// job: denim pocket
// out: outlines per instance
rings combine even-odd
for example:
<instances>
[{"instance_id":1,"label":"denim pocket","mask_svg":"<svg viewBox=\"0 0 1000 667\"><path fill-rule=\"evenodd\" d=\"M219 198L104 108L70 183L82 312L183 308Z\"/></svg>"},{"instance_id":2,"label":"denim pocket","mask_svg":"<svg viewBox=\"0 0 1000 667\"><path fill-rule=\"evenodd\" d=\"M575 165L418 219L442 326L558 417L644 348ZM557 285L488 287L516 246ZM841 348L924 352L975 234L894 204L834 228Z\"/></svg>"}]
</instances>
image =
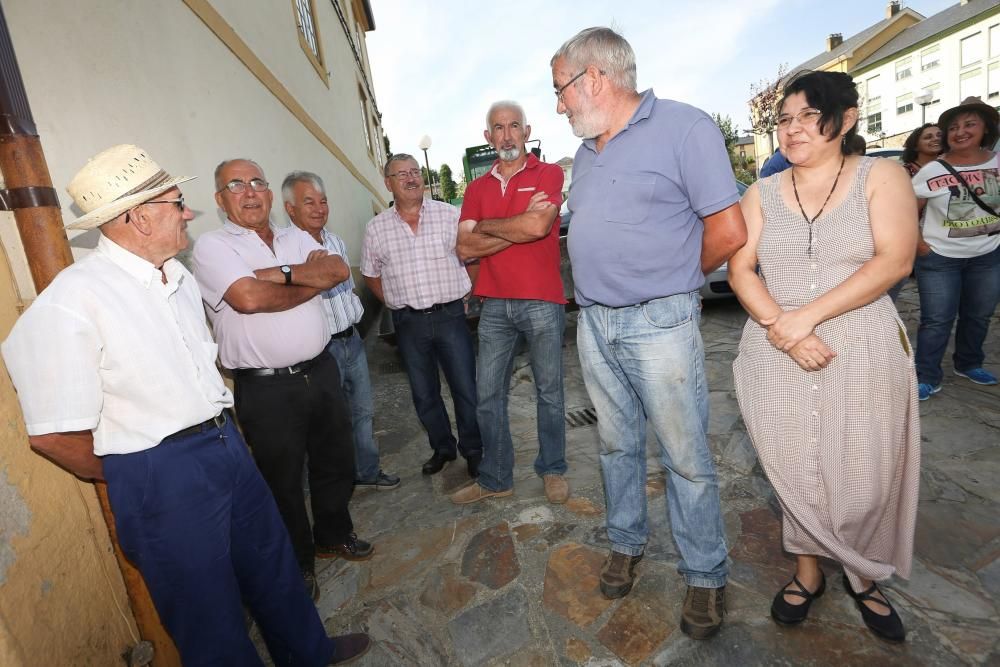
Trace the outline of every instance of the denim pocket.
<instances>
[{"instance_id":1,"label":"denim pocket","mask_svg":"<svg viewBox=\"0 0 1000 667\"><path fill-rule=\"evenodd\" d=\"M614 223L635 225L641 223L646 218L651 205L655 184L655 177L629 176L612 176L605 201L605 216L607 220Z\"/></svg>"},{"instance_id":2,"label":"denim pocket","mask_svg":"<svg viewBox=\"0 0 1000 667\"><path fill-rule=\"evenodd\" d=\"M680 294L651 301L641 305L643 316L651 326L661 329L672 329L691 322L695 315L695 311L692 305L692 300L690 294Z\"/></svg>"}]
</instances>

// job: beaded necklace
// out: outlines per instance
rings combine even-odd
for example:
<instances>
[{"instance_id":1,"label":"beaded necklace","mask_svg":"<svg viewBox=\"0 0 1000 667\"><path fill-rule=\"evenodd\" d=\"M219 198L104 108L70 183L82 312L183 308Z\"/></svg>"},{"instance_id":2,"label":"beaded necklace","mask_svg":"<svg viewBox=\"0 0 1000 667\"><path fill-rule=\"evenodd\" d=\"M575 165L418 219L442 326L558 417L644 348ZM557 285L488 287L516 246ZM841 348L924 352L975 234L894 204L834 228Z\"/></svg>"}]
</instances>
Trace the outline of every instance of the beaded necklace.
<instances>
[{"instance_id":1,"label":"beaded necklace","mask_svg":"<svg viewBox=\"0 0 1000 667\"><path fill-rule=\"evenodd\" d=\"M792 167L791 174L794 195L803 217L807 223L809 230L809 234L808 257L813 258L813 224L821 215L835 190L845 162L846 156L842 155L840 166L830 191L825 200L818 213L811 219L806 214L800 200L796 185L795 172L794 166Z\"/></svg>"}]
</instances>

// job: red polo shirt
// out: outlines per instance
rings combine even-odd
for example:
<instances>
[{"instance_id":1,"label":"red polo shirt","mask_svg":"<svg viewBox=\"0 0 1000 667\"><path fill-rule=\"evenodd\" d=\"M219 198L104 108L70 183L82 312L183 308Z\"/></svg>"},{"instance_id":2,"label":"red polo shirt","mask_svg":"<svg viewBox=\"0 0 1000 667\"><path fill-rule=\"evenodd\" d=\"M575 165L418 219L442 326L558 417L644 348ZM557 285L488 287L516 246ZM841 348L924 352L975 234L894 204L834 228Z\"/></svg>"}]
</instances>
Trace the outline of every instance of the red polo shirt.
<instances>
[{"instance_id":1,"label":"red polo shirt","mask_svg":"<svg viewBox=\"0 0 1000 667\"><path fill-rule=\"evenodd\" d=\"M515 244L495 254L481 259L474 294L481 297L542 300L562 304L566 303L560 272L559 229L560 219L558 214L549 233L545 238L532 242ZM510 218L525 212L531 197L538 191L544 191L558 211L562 203L563 172L558 166L542 162L530 152L525 166L508 181L505 190L499 177L491 171L473 181L466 189L460 220L481 220Z\"/></svg>"}]
</instances>

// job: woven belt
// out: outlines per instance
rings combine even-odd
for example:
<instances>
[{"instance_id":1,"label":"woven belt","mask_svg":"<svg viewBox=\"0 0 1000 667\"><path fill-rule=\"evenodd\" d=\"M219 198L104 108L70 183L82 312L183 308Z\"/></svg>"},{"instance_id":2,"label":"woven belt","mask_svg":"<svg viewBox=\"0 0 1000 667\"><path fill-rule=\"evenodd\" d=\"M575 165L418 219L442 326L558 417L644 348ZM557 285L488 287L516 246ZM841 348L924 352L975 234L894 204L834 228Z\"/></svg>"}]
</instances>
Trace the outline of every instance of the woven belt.
<instances>
[{"instance_id":1,"label":"woven belt","mask_svg":"<svg viewBox=\"0 0 1000 667\"><path fill-rule=\"evenodd\" d=\"M332 334L331 339L338 339L347 338L352 336L355 330L354 324L344 330L337 333Z\"/></svg>"},{"instance_id":2,"label":"woven belt","mask_svg":"<svg viewBox=\"0 0 1000 667\"><path fill-rule=\"evenodd\" d=\"M209 430L216 429L221 430L225 425L228 419L226 409L219 414L203 422L186 428L167 436L164 440L184 437L201 433Z\"/></svg>"},{"instance_id":3,"label":"woven belt","mask_svg":"<svg viewBox=\"0 0 1000 667\"><path fill-rule=\"evenodd\" d=\"M461 301L461 299L457 299L446 303L441 303L435 304L427 308L420 309L407 306L404 306L404 309L413 313L424 314L428 314L442 309L457 303Z\"/></svg>"}]
</instances>

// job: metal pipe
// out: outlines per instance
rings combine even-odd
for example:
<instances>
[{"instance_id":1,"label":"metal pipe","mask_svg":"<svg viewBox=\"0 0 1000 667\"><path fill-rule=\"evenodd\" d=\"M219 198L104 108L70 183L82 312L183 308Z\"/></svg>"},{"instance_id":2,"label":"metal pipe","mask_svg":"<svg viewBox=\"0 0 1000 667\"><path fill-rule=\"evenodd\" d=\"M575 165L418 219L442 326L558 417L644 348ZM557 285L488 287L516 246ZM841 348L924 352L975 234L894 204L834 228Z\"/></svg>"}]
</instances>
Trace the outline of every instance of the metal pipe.
<instances>
[{"instance_id":1,"label":"metal pipe","mask_svg":"<svg viewBox=\"0 0 1000 667\"><path fill-rule=\"evenodd\" d=\"M0 171L5 179L6 189L0 193L0 210L12 210L35 287L39 293L47 287L59 272L73 261L58 202L32 115L4 13L0 5ZM180 659L169 635L162 625L140 573L125 557L117 540L113 515L108 501L106 485L98 482L94 486L124 582L134 617L141 636L152 642L155 648L154 665L158 667L180 665Z\"/></svg>"}]
</instances>

